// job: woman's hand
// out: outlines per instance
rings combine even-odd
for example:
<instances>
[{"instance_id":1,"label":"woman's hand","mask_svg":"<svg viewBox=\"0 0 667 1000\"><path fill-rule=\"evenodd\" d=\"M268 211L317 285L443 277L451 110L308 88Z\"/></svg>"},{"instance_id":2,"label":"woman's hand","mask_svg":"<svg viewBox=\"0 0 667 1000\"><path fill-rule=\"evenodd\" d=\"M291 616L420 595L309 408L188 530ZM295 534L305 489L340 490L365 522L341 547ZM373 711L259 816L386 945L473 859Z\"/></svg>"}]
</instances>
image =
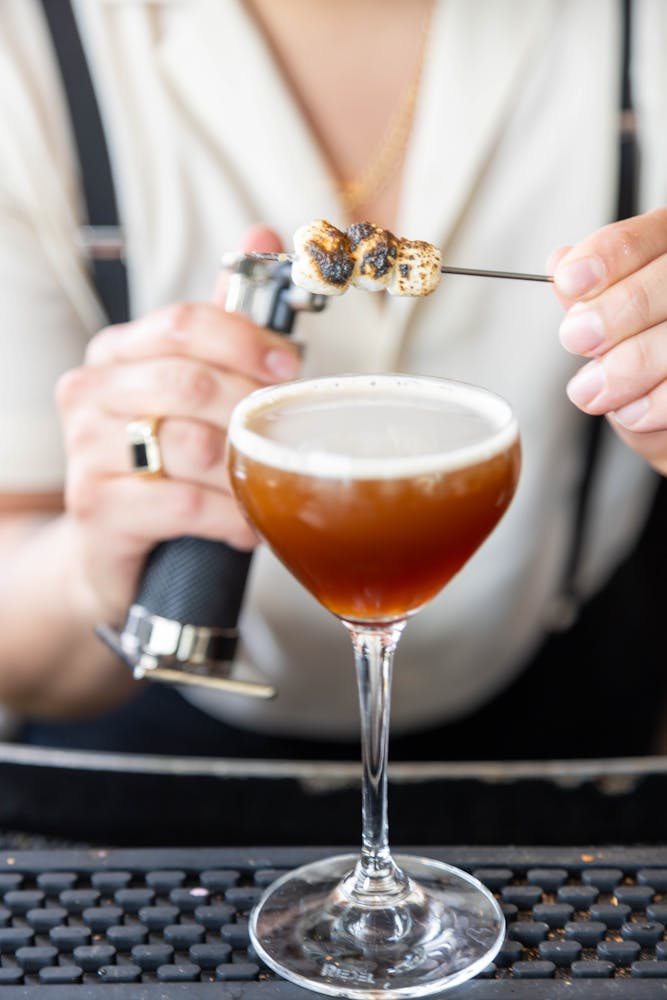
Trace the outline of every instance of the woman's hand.
<instances>
[{"instance_id":1,"label":"woman's hand","mask_svg":"<svg viewBox=\"0 0 667 1000\"><path fill-rule=\"evenodd\" d=\"M218 290L213 302L181 303L166 307L128 324L107 328L91 340L85 364L62 377L57 394L63 423L67 457L66 508L75 525L79 551L72 553L100 605L100 620L120 622L134 596L145 557L158 541L184 535L195 535L227 542L239 548L250 548L256 540L231 497L224 461L227 424L235 402L257 387L297 375L298 353L284 338L223 310ZM156 418L164 473L159 479L138 475L132 471L126 433L127 422L143 417ZM244 243L244 249L277 250L281 246L271 232L255 230Z\"/></svg>"},{"instance_id":2,"label":"woman's hand","mask_svg":"<svg viewBox=\"0 0 667 1000\"><path fill-rule=\"evenodd\" d=\"M667 207L602 228L575 246L556 251L548 266L554 276L556 292L568 311L560 329L561 342L567 350L590 359L571 380L567 388L569 399L582 410L591 414L605 414L621 438L660 472L667 476Z\"/></svg>"}]
</instances>

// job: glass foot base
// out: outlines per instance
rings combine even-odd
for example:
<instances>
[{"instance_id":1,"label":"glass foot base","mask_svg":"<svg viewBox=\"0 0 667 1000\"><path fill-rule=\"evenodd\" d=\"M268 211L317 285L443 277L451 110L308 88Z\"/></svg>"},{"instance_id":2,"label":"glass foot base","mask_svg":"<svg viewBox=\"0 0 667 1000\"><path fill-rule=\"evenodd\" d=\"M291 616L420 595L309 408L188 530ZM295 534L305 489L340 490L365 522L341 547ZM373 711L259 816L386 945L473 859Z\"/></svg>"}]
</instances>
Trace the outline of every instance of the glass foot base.
<instances>
[{"instance_id":1,"label":"glass foot base","mask_svg":"<svg viewBox=\"0 0 667 1000\"><path fill-rule=\"evenodd\" d=\"M377 895L359 900L350 892L351 878L358 856L346 855L311 863L283 876L269 888L251 915L250 934L257 953L271 969L295 984L329 995L357 998L421 997L453 987L480 973L492 960L503 942L505 926L502 913L492 894L470 875L437 861L397 855L394 862L408 878L406 890L388 903Z\"/></svg>"}]
</instances>

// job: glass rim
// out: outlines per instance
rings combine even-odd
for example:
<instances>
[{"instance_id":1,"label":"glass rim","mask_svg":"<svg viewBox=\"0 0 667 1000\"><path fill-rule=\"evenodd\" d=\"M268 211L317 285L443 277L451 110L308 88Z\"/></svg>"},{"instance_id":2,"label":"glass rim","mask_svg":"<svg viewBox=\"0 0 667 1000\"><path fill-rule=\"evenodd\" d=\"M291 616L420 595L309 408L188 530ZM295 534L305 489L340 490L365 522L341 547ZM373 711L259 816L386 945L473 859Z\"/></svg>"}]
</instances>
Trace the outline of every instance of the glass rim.
<instances>
[{"instance_id":1,"label":"glass rim","mask_svg":"<svg viewBox=\"0 0 667 1000\"><path fill-rule=\"evenodd\" d=\"M454 471L484 462L507 450L518 437L518 424L510 403L493 390L460 380L442 377L394 372L350 373L301 378L256 389L237 403L231 415L228 430L228 443L247 458L264 465L306 475L363 479L397 478ZM476 405L470 405L470 410L488 416L497 415L497 427L493 427L476 442L410 456L360 457L315 448L304 450L294 445L272 440L246 426L248 418L253 412L302 395L305 388L319 392L343 383L347 386L374 388L378 382L401 391L401 386L420 388L423 398L476 399Z\"/></svg>"}]
</instances>

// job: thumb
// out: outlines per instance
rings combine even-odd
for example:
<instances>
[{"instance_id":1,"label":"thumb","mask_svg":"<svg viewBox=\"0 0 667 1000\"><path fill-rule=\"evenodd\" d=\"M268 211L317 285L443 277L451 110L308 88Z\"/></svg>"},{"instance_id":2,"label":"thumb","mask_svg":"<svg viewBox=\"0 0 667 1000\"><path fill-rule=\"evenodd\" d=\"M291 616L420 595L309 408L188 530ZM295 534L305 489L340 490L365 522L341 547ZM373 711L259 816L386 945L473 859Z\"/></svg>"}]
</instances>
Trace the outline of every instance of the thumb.
<instances>
[{"instance_id":1,"label":"thumb","mask_svg":"<svg viewBox=\"0 0 667 1000\"><path fill-rule=\"evenodd\" d=\"M554 276L558 266L573 247L567 246L563 246L553 251L549 257L546 264L546 274ZM566 310L571 304L571 300L568 299L559 292L555 282L552 286L559 300Z\"/></svg>"},{"instance_id":2,"label":"thumb","mask_svg":"<svg viewBox=\"0 0 667 1000\"><path fill-rule=\"evenodd\" d=\"M242 239L240 248L242 252L260 251L261 252L280 252L283 248L283 244L279 236L271 229L262 225L254 225L247 230Z\"/></svg>"},{"instance_id":3,"label":"thumb","mask_svg":"<svg viewBox=\"0 0 667 1000\"><path fill-rule=\"evenodd\" d=\"M283 244L279 236L271 229L263 225L256 224L249 228L242 237L239 250L243 253L255 251L264 252L280 252L283 248ZM218 277L213 293L212 300L216 305L223 306L226 298L228 279L228 274L223 270Z\"/></svg>"}]
</instances>

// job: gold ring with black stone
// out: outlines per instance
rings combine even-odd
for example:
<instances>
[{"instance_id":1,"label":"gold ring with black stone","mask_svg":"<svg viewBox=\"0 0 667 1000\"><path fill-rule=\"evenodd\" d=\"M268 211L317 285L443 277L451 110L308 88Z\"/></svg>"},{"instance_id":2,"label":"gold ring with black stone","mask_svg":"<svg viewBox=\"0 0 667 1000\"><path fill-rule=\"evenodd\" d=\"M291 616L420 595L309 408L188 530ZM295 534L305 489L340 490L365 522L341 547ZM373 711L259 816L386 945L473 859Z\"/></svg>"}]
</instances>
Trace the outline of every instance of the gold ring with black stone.
<instances>
[{"instance_id":1,"label":"gold ring with black stone","mask_svg":"<svg viewBox=\"0 0 667 1000\"><path fill-rule=\"evenodd\" d=\"M162 456L158 436L159 419L153 418L143 418L128 422L126 426L126 435L130 453L130 462L133 473L142 476L159 476L163 474Z\"/></svg>"}]
</instances>

